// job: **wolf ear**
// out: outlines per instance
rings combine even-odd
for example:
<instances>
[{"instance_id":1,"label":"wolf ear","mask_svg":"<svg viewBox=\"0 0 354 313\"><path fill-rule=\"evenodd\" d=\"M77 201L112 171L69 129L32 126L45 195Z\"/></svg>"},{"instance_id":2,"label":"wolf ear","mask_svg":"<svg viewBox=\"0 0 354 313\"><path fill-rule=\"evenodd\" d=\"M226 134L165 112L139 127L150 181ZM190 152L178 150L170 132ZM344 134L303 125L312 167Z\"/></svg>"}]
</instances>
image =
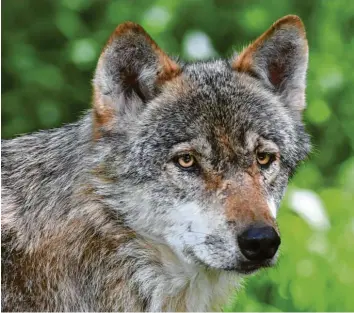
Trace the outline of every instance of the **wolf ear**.
<instances>
[{"instance_id":1,"label":"wolf ear","mask_svg":"<svg viewBox=\"0 0 354 313\"><path fill-rule=\"evenodd\" d=\"M308 59L308 46L304 26L299 16L289 15L278 20L264 33L256 40L246 48L232 62L232 68L240 72L246 72L261 79L276 92L280 95L285 105L295 112L301 113L305 107L305 94L306 74Z\"/></svg>"},{"instance_id":2,"label":"wolf ear","mask_svg":"<svg viewBox=\"0 0 354 313\"><path fill-rule=\"evenodd\" d=\"M101 129L109 129L117 116L126 113L134 114L142 108L145 103L157 95L162 85L167 81L172 79L180 73L180 67L163 52L141 26L131 22L127 22L118 26L109 39L100 56L93 80L94 95L93 102L94 100L93 109L95 126L95 133Z\"/></svg>"}]
</instances>

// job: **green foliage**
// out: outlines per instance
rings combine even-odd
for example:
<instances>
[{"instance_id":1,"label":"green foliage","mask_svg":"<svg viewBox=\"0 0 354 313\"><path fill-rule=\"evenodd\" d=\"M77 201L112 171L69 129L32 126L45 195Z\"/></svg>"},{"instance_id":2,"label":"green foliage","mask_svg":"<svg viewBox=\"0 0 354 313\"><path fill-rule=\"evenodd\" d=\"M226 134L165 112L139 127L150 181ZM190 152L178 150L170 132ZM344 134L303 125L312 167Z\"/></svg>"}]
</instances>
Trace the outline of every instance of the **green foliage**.
<instances>
[{"instance_id":1,"label":"green foliage","mask_svg":"<svg viewBox=\"0 0 354 313\"><path fill-rule=\"evenodd\" d=\"M280 261L276 268L261 272L246 280L246 286L226 310L251 311L344 311L354 310L354 300L352 288L354 284L354 195L354 70L354 1L348 0L228 1L217 0L123 1L63 0L59 1L38 0L34 1L7 1L3 2L2 83L2 137L9 138L21 133L55 127L76 120L81 112L89 107L91 100L90 82L100 50L116 25L126 20L132 20L142 24L164 50L188 59L193 58L188 49L190 38L202 37L208 41L210 56L230 56L234 48L238 50L262 33L277 19L286 14L298 14L304 21L307 31L310 49L307 96L308 108L304 115L308 131L312 134L314 148L309 160L302 166L289 187L290 192L298 188L311 190L319 196L329 217L330 227L326 230L318 230L292 211L288 193L279 215L279 223L282 233L282 251Z\"/></svg>"}]
</instances>

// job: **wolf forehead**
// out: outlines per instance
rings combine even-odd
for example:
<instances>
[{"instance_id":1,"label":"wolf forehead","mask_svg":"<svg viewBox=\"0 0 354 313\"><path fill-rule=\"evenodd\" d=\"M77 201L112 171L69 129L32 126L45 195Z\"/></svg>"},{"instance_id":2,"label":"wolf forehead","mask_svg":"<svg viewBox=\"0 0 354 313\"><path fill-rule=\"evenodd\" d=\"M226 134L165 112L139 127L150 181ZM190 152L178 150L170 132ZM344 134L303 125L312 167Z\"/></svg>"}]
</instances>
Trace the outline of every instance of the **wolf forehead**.
<instances>
[{"instance_id":1,"label":"wolf forehead","mask_svg":"<svg viewBox=\"0 0 354 313\"><path fill-rule=\"evenodd\" d=\"M249 136L254 136L273 141L283 153L296 162L308 152L306 147L308 139L300 122L293 118L290 111L271 90L257 79L246 74L234 71L227 60L215 60L209 61L192 63L181 66L182 72L180 76L167 84L158 97L152 100L152 105L148 105L143 118L140 123L143 131L139 136L144 133L148 142L149 136L157 144L166 146L203 137L211 144L217 145L224 144L226 139L231 144L246 145ZM301 154L297 144L301 145L304 150ZM155 135L158 128L158 136ZM152 123L156 126L151 128Z\"/></svg>"}]
</instances>

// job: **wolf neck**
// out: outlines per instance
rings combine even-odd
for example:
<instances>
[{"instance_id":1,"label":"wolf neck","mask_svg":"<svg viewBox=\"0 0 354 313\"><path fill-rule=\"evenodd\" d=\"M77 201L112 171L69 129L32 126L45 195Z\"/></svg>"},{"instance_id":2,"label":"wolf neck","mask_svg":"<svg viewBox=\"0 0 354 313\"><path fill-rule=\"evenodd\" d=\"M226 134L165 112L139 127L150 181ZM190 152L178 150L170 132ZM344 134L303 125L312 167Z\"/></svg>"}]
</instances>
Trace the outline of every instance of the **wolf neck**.
<instances>
[{"instance_id":1,"label":"wolf neck","mask_svg":"<svg viewBox=\"0 0 354 313\"><path fill-rule=\"evenodd\" d=\"M149 242L144 248L146 253L151 253L151 260L155 258L159 265L155 267L146 268L142 268L137 276L141 279L140 283L142 287L140 291L146 292L145 296L150 300L146 310L152 311L220 311L232 294L240 284L241 279L237 274L228 272L206 269L199 266L187 263L178 258L169 247L160 244L156 244Z\"/></svg>"}]
</instances>

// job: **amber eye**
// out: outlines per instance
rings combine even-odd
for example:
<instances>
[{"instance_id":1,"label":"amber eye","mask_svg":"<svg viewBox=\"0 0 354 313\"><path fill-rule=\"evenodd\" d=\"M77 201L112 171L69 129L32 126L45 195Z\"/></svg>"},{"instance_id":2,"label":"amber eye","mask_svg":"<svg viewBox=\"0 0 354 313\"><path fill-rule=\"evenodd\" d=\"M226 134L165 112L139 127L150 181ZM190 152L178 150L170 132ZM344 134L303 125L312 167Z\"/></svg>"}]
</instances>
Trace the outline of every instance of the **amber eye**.
<instances>
[{"instance_id":1,"label":"amber eye","mask_svg":"<svg viewBox=\"0 0 354 313\"><path fill-rule=\"evenodd\" d=\"M258 152L257 155L257 161L259 165L264 166L270 165L274 160L274 155L269 153L263 152Z\"/></svg>"},{"instance_id":2,"label":"amber eye","mask_svg":"<svg viewBox=\"0 0 354 313\"><path fill-rule=\"evenodd\" d=\"M185 153L185 154L178 156L177 161L179 165L183 168L188 169L193 167L196 163L195 157L191 154L189 153Z\"/></svg>"}]
</instances>

